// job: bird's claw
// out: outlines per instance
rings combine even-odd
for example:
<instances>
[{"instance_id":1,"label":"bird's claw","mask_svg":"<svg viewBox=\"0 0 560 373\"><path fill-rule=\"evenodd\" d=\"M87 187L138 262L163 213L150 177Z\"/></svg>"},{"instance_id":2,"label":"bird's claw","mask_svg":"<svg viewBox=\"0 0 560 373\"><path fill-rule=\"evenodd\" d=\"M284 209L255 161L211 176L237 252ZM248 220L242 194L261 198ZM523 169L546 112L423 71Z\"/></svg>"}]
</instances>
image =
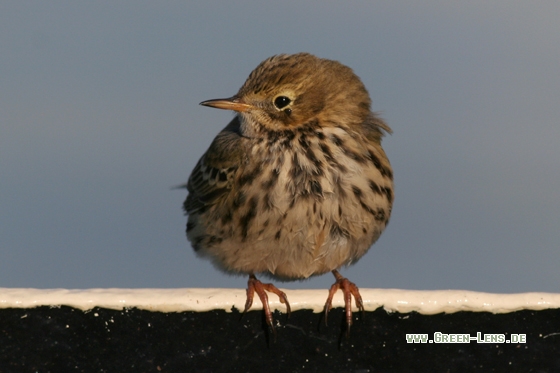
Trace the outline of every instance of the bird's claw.
<instances>
[{"instance_id":1,"label":"bird's claw","mask_svg":"<svg viewBox=\"0 0 560 373\"><path fill-rule=\"evenodd\" d=\"M358 287L347 279L342 276L338 271L334 270L333 273L335 277L336 281L330 288L327 300L324 307L324 312L325 324L327 324L328 313L332 307L332 300L334 295L339 289L342 290L344 297L345 310L346 326L347 326L346 333L348 337L352 323L352 295L355 299L356 307L363 313L365 312L361 295L360 295Z\"/></svg>"},{"instance_id":2,"label":"bird's claw","mask_svg":"<svg viewBox=\"0 0 560 373\"><path fill-rule=\"evenodd\" d=\"M270 308L266 292L270 292L276 294L279 298L280 302L286 305L287 315L290 316L291 312L291 308L287 298L286 294L270 283L268 284L264 284L253 275L250 275L248 282L247 293L247 299L243 313L245 313L249 310L253 303L254 293L258 293L257 294L262 303L266 322L276 336L276 332L273 323L273 317Z\"/></svg>"}]
</instances>

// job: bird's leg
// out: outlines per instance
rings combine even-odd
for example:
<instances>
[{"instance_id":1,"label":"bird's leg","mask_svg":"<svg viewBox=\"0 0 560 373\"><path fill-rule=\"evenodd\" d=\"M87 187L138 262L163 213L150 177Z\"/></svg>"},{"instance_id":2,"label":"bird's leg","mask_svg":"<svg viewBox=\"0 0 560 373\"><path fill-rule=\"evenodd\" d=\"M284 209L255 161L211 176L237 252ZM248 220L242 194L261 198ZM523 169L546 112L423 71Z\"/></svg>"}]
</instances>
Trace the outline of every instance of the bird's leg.
<instances>
[{"instance_id":1,"label":"bird's leg","mask_svg":"<svg viewBox=\"0 0 560 373\"><path fill-rule=\"evenodd\" d=\"M324 309L325 324L327 324L327 319L328 313L332 307L332 300L334 295L339 289L342 290L344 297L347 331L347 335L349 335L351 324L352 326L352 320L351 297L354 296L357 308L363 313L364 309L363 302L357 286L341 275L337 270L333 270L332 272L336 279L335 283L331 286Z\"/></svg>"},{"instance_id":2,"label":"bird's leg","mask_svg":"<svg viewBox=\"0 0 560 373\"><path fill-rule=\"evenodd\" d=\"M272 284L264 284L256 278L254 274L251 274L248 281L247 298L243 313L246 313L250 308L253 302L254 293L256 292L262 303L267 325L274 331L273 318L268 301L268 297L266 291L276 294L279 298L280 302L286 305L288 318L290 316L291 310L286 294L278 289Z\"/></svg>"}]
</instances>

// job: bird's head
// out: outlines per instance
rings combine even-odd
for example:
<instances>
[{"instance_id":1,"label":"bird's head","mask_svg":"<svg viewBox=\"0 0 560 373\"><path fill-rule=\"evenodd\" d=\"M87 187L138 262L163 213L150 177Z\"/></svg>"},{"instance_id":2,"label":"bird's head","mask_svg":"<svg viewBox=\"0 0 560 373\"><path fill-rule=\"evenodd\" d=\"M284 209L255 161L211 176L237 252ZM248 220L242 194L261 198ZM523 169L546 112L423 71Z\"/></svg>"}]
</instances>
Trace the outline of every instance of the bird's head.
<instances>
[{"instance_id":1,"label":"bird's head","mask_svg":"<svg viewBox=\"0 0 560 373\"><path fill-rule=\"evenodd\" d=\"M370 114L370 98L363 84L351 69L335 61L319 58L307 53L300 53L291 55L277 55L269 58L259 64L251 73L237 94L229 98L204 101L201 105L237 111L249 126L261 126L268 130L279 131L306 125L313 120L321 126L349 126L362 123Z\"/></svg>"}]
</instances>

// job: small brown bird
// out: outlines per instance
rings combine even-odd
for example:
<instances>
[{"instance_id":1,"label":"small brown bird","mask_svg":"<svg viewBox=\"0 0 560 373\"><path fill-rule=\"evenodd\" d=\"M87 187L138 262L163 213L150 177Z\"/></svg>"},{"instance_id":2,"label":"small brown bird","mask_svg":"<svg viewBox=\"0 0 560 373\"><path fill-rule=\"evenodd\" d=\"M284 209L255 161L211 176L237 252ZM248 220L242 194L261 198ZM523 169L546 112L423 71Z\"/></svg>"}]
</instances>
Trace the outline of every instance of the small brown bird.
<instances>
[{"instance_id":1,"label":"small brown bird","mask_svg":"<svg viewBox=\"0 0 560 373\"><path fill-rule=\"evenodd\" d=\"M351 69L335 61L319 58L307 53L269 57L253 70L237 94L229 98L204 101L200 105L237 111L237 115L217 136L195 167L186 186L189 193L183 208L188 215L187 236L196 252L210 259L226 272L249 274L245 312L251 307L255 291L262 302L267 323L273 329L273 320L266 291L275 293L290 313L290 308L286 295L272 284L263 284L254 275L260 273L285 280L303 279L331 271L337 280L330 289L325 306L325 321L335 293L340 288L344 294L347 329L352 325L351 296L355 298L357 307L363 311L363 304L357 286L340 275L337 269L355 262L362 257L379 237L388 223L394 198L392 169L381 145L382 133L392 131L370 108L371 99L363 84Z\"/></svg>"}]
</instances>

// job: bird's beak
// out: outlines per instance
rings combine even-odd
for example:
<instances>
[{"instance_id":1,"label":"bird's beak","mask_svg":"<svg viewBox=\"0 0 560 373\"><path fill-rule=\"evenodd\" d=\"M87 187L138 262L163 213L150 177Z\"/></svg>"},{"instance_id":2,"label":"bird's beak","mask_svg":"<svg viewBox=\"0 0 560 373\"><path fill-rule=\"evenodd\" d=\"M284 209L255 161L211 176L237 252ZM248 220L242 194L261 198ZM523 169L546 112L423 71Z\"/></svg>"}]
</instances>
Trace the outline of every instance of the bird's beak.
<instances>
[{"instance_id":1,"label":"bird's beak","mask_svg":"<svg viewBox=\"0 0 560 373\"><path fill-rule=\"evenodd\" d=\"M200 105L216 108L228 110L233 110L239 112L244 112L250 110L253 106L243 102L240 98L233 96L233 97L222 99L214 99L201 102Z\"/></svg>"}]
</instances>

